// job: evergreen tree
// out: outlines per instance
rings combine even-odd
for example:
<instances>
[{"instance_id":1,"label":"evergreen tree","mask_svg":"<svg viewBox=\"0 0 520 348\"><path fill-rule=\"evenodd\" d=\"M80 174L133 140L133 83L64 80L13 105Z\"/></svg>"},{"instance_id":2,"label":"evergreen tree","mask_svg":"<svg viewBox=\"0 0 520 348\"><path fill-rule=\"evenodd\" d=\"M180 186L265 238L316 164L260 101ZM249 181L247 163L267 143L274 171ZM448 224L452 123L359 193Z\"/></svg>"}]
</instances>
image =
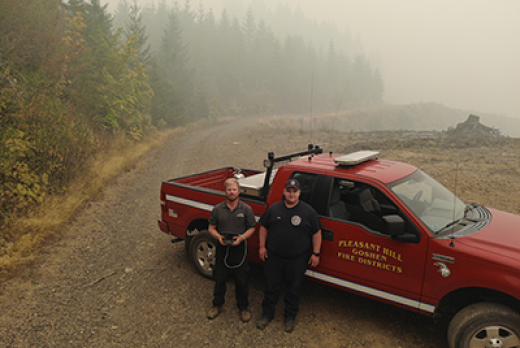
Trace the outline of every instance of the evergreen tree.
<instances>
[{"instance_id":1,"label":"evergreen tree","mask_svg":"<svg viewBox=\"0 0 520 348\"><path fill-rule=\"evenodd\" d=\"M242 57L242 43L240 26L236 18L232 21L226 10L223 10L214 37L218 43L214 45L214 51L212 61L214 68L214 85L217 90L215 97L223 108L230 107L236 110L240 109L239 105L240 95L240 75L242 71L241 66L243 62Z\"/></svg>"},{"instance_id":2,"label":"evergreen tree","mask_svg":"<svg viewBox=\"0 0 520 348\"><path fill-rule=\"evenodd\" d=\"M91 0L90 4L82 0L71 0L67 6L68 10L72 14L79 12L85 20L85 29L82 36L85 41L85 53L80 59L83 69L79 71L72 81L75 92L72 95L74 104L78 106L85 114L93 126L108 129L118 129L118 122L117 115L111 112L113 101L106 96L102 87L108 85L119 78L118 74L124 71L118 56L119 52L118 44L120 33L112 34L112 18L106 9L107 5L101 6L100 0Z\"/></svg>"},{"instance_id":3,"label":"evergreen tree","mask_svg":"<svg viewBox=\"0 0 520 348\"><path fill-rule=\"evenodd\" d=\"M253 12L250 6L244 19L242 27L243 37L243 61L242 63L243 67L242 74L240 77L241 85L244 98L242 101L246 109L250 113L254 112L255 106L255 101L259 86L257 78L259 75L258 67L259 68L257 59L259 51L259 48L255 46L257 32L257 28Z\"/></svg>"},{"instance_id":4,"label":"evergreen tree","mask_svg":"<svg viewBox=\"0 0 520 348\"><path fill-rule=\"evenodd\" d=\"M208 118L210 109L209 101L208 100L207 95L203 88L196 88L194 95L193 101L190 108L190 117L191 121L197 121Z\"/></svg>"},{"instance_id":5,"label":"evergreen tree","mask_svg":"<svg viewBox=\"0 0 520 348\"><path fill-rule=\"evenodd\" d=\"M120 28L125 28L127 25L126 21L127 19L130 14L131 9L129 4L128 4L127 0L119 0L117 4L117 7L114 14L113 28L116 30ZM134 4L135 6L135 1Z\"/></svg>"},{"instance_id":6,"label":"evergreen tree","mask_svg":"<svg viewBox=\"0 0 520 348\"><path fill-rule=\"evenodd\" d=\"M201 2L194 17L190 16L194 24L193 28L194 32L191 34L190 55L191 58L189 64L194 73L193 77L194 91L188 112L191 120L198 120L207 118L209 114L209 107L208 96L218 94L218 85L216 82L213 56L218 44L218 39L215 32L216 28L215 20L212 11L206 12Z\"/></svg>"},{"instance_id":7,"label":"evergreen tree","mask_svg":"<svg viewBox=\"0 0 520 348\"><path fill-rule=\"evenodd\" d=\"M146 27L146 31L149 36L148 41L151 47L152 54L156 54L160 49L161 42L164 30L168 21L168 14L171 10L166 3L165 0L159 0L156 5L156 2L147 2L147 5L144 6L142 12L143 26Z\"/></svg>"},{"instance_id":8,"label":"evergreen tree","mask_svg":"<svg viewBox=\"0 0 520 348\"><path fill-rule=\"evenodd\" d=\"M382 76L378 68L374 72L372 79L372 83L370 93L371 91L371 101L375 103L382 103L383 101L384 89L384 84Z\"/></svg>"},{"instance_id":9,"label":"evergreen tree","mask_svg":"<svg viewBox=\"0 0 520 348\"><path fill-rule=\"evenodd\" d=\"M344 100L348 93L347 88L352 88L350 81L350 62L347 56L341 52L337 52L334 41L331 40L327 51L325 57L323 72L319 90L321 99L323 103L320 105L326 110L336 110L344 104Z\"/></svg>"},{"instance_id":10,"label":"evergreen tree","mask_svg":"<svg viewBox=\"0 0 520 348\"><path fill-rule=\"evenodd\" d=\"M211 9L206 9L201 2L194 10L191 0L179 0L169 4L164 0L159 0L158 4L145 7L139 15L139 20L147 30L155 57L153 72L149 74L155 94L152 105L152 114L155 125L160 120L172 125L202 117L197 104L202 100L212 100L211 105L219 105L219 110L239 115L275 112L308 112L311 87L313 95L313 107L316 111L327 112L336 111L338 107L367 103L381 102L384 90L381 74L373 70L365 57L361 55L353 61L345 52L346 47L352 56L356 51L347 26L346 34L341 34L329 23L312 23L304 17L301 10L292 11L288 6L279 6L272 14L253 4L247 10L243 18L231 17L225 8L217 21ZM306 36L287 34L281 41L267 23L279 23L282 16L290 32L301 31ZM331 38L325 46L318 41L316 31ZM267 19L258 21L256 17L257 12Z\"/></svg>"},{"instance_id":11,"label":"evergreen tree","mask_svg":"<svg viewBox=\"0 0 520 348\"><path fill-rule=\"evenodd\" d=\"M186 123L188 120L188 116L186 112L192 96L192 85L193 71L187 67L188 62L187 47L183 42L182 37L182 31L175 13L171 11L169 17L168 25L164 31L161 43L161 50L157 56L157 60L153 66L154 71L152 77L158 80L151 84L155 94L153 102L158 104L152 107L152 119L156 122L162 119L168 124L173 125Z\"/></svg>"},{"instance_id":12,"label":"evergreen tree","mask_svg":"<svg viewBox=\"0 0 520 348\"><path fill-rule=\"evenodd\" d=\"M136 37L135 46L138 52L138 62L143 63L145 67L149 65L151 60L151 47L148 43L148 37L146 33L146 28L143 24L141 13L141 9L137 5L136 1L134 0L134 4L129 8L130 11L128 17L130 18L126 24L126 30L125 32L127 40L134 35ZM134 68L132 65L130 68Z\"/></svg>"},{"instance_id":13,"label":"evergreen tree","mask_svg":"<svg viewBox=\"0 0 520 348\"><path fill-rule=\"evenodd\" d=\"M362 56L358 55L355 59L352 68L352 82L355 87L353 91L353 98L356 105L361 105L370 101L370 92L372 80L372 75L368 61Z\"/></svg>"},{"instance_id":14,"label":"evergreen tree","mask_svg":"<svg viewBox=\"0 0 520 348\"><path fill-rule=\"evenodd\" d=\"M177 119L179 111L175 109L180 103L177 92L174 85L167 80L164 68L156 59L153 59L151 63L150 82L153 92L151 108L151 112L150 112L153 124L161 128L167 125L175 125L180 123Z\"/></svg>"},{"instance_id":15,"label":"evergreen tree","mask_svg":"<svg viewBox=\"0 0 520 348\"><path fill-rule=\"evenodd\" d=\"M282 84L283 91L282 92L285 98L284 111L295 112L307 112L309 103L308 102L310 94L310 88L312 81L312 73L305 64L304 55L306 51L306 46L302 37L298 36L292 36L288 35L285 40L282 50L283 77Z\"/></svg>"},{"instance_id":16,"label":"evergreen tree","mask_svg":"<svg viewBox=\"0 0 520 348\"><path fill-rule=\"evenodd\" d=\"M260 21L258 25L252 46L254 49L251 59L251 67L255 83L252 87L251 98L251 103L257 112L266 113L272 113L274 107L279 97L275 92L277 85L277 77L279 69L279 43L269 27L267 27L264 21Z\"/></svg>"},{"instance_id":17,"label":"evergreen tree","mask_svg":"<svg viewBox=\"0 0 520 348\"><path fill-rule=\"evenodd\" d=\"M146 71L147 66L143 60L139 47L142 43L140 35L138 30L132 31L128 30L127 38L119 56L122 61L120 65L124 71L117 75L117 79L112 79L105 84L105 94L109 100L114 100L110 105L110 111L118 121L119 127L135 139L140 139L144 133L144 127L148 125L147 119L150 112L151 99L153 94Z\"/></svg>"}]
</instances>

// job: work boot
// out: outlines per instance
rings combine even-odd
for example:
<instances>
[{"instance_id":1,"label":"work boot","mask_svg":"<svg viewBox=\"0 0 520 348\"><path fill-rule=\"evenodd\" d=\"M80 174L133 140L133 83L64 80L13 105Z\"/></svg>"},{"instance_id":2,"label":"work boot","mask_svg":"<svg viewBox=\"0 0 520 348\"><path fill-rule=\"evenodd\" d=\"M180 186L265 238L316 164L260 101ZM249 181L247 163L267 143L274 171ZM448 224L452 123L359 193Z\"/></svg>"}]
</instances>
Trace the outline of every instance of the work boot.
<instances>
[{"instance_id":1,"label":"work boot","mask_svg":"<svg viewBox=\"0 0 520 348\"><path fill-rule=\"evenodd\" d=\"M252 316L250 311L248 310L241 310L240 313L240 317L242 321L243 322L247 322L251 320Z\"/></svg>"},{"instance_id":2,"label":"work boot","mask_svg":"<svg viewBox=\"0 0 520 348\"><path fill-rule=\"evenodd\" d=\"M289 333L294 331L295 327L295 320L291 318L292 319L286 319L285 324L285 331Z\"/></svg>"},{"instance_id":3,"label":"work boot","mask_svg":"<svg viewBox=\"0 0 520 348\"><path fill-rule=\"evenodd\" d=\"M212 319L216 318L223 309L222 306L213 306L209 311L207 315L208 319Z\"/></svg>"},{"instance_id":4,"label":"work boot","mask_svg":"<svg viewBox=\"0 0 520 348\"><path fill-rule=\"evenodd\" d=\"M266 317L262 316L257 323L257 328L261 330L264 330L265 328L271 320L272 319L270 319Z\"/></svg>"}]
</instances>

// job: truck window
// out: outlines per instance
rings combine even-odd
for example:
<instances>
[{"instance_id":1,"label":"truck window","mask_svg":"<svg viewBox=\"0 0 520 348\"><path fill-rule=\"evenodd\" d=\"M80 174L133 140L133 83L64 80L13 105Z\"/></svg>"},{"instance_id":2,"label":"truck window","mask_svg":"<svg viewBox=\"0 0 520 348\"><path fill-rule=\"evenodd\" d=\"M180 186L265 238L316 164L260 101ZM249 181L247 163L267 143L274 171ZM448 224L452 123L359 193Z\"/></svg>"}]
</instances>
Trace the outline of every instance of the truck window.
<instances>
[{"instance_id":1,"label":"truck window","mask_svg":"<svg viewBox=\"0 0 520 348\"><path fill-rule=\"evenodd\" d=\"M396 182L387 185L418 218L433 232L440 230L450 222L464 217L466 204L457 197L450 191L438 182L420 170Z\"/></svg>"},{"instance_id":2,"label":"truck window","mask_svg":"<svg viewBox=\"0 0 520 348\"><path fill-rule=\"evenodd\" d=\"M352 222L363 225L374 231L382 232L382 214L380 201L376 199L375 190L373 187L362 183L336 178L335 177L333 184L329 202L328 217L345 221ZM383 194L377 194L380 199L384 199Z\"/></svg>"},{"instance_id":3,"label":"truck window","mask_svg":"<svg viewBox=\"0 0 520 348\"><path fill-rule=\"evenodd\" d=\"M328 209L326 216L330 218L353 223L365 226L369 230L384 234L384 223L383 216L390 215L399 215L404 219L407 232L419 236L419 233L415 227L390 199L378 189L367 184L339 178L334 178L329 200Z\"/></svg>"},{"instance_id":4,"label":"truck window","mask_svg":"<svg viewBox=\"0 0 520 348\"><path fill-rule=\"evenodd\" d=\"M300 199L313 207L320 216L327 216L327 210L331 186L332 184L333 178L329 176L309 173L294 172L291 177L296 179L300 182L301 190Z\"/></svg>"},{"instance_id":5,"label":"truck window","mask_svg":"<svg viewBox=\"0 0 520 348\"><path fill-rule=\"evenodd\" d=\"M304 201L312 206L311 200L312 196L314 190L318 175L317 174L294 172L291 177L298 180L300 184L301 189L300 200Z\"/></svg>"}]
</instances>

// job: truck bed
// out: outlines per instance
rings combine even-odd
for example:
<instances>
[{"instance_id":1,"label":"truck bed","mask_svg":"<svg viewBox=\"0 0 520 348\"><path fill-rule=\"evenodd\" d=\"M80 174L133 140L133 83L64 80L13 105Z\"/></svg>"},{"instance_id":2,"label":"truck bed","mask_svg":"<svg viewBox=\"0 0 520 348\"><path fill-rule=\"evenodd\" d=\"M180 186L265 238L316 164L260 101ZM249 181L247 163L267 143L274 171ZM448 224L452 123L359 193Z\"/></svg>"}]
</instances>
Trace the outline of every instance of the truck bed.
<instances>
[{"instance_id":1,"label":"truck bed","mask_svg":"<svg viewBox=\"0 0 520 348\"><path fill-rule=\"evenodd\" d=\"M265 173L257 170L243 169L237 170L237 168L231 167L217 169L169 180L168 179L167 183L179 184L188 186L214 190L224 192L224 182L229 178L238 177L241 187L241 193L246 195L257 196L264 182Z\"/></svg>"},{"instance_id":2,"label":"truck bed","mask_svg":"<svg viewBox=\"0 0 520 348\"><path fill-rule=\"evenodd\" d=\"M238 170L234 167L226 167L164 181L161 188L162 219L158 222L161 230L169 235L173 235L181 239L185 239L187 231L196 229L201 230L207 229L207 221L214 206L225 199L224 182L229 178L237 177L239 182L245 181L240 197L249 204L259 216L265 209L265 199L260 196L266 173L261 171L245 169Z\"/></svg>"}]
</instances>

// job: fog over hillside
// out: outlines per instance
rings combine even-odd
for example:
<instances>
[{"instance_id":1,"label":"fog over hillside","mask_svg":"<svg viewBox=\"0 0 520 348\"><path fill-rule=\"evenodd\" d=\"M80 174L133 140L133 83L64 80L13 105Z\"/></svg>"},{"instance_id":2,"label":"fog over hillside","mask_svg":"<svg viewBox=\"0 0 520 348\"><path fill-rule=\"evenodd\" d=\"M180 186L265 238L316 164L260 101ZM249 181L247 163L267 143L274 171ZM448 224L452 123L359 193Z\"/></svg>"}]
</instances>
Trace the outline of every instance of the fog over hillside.
<instances>
[{"instance_id":1,"label":"fog over hillside","mask_svg":"<svg viewBox=\"0 0 520 348\"><path fill-rule=\"evenodd\" d=\"M520 63L520 22L517 17L520 12L520 1L508 0L493 2L486 0L464 0L456 1L442 0L425 2L409 0L370 0L364 1L348 0L212 0L189 0L191 8L211 8L218 19L223 10L242 19L250 7L258 17L265 13L286 13L288 26L284 33L294 32L298 26L288 18L296 12L317 22L322 28L336 26L338 35L333 38L322 38L325 42L330 39L339 40L337 47L345 47L351 56L361 52L370 59L370 63L381 70L385 86L384 101L394 104L437 102L452 108L467 110L471 112L520 118ZM276 22L266 23L284 36L283 18ZM115 10L118 0L105 0L109 5L109 10ZM140 6L153 4L154 0L136 0ZM303 26L300 31L310 40L310 35ZM186 0L178 0L179 6L184 6Z\"/></svg>"}]
</instances>

